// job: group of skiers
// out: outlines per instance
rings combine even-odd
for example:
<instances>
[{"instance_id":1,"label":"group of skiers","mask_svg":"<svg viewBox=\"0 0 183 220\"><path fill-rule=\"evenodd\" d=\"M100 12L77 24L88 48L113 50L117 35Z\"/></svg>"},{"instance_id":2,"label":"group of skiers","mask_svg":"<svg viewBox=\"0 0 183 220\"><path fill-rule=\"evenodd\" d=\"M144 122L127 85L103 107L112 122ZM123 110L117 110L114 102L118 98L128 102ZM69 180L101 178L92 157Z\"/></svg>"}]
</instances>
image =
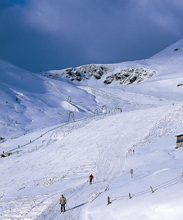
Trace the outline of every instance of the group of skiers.
<instances>
[{"instance_id":1,"label":"group of skiers","mask_svg":"<svg viewBox=\"0 0 183 220\"><path fill-rule=\"evenodd\" d=\"M64 197L62 193L62 196L61 196L59 204L61 205L61 212L65 212L65 208L66 202L67 201L65 197ZM92 182L94 178L95 177L91 174L89 177L89 183L92 184Z\"/></svg>"}]
</instances>

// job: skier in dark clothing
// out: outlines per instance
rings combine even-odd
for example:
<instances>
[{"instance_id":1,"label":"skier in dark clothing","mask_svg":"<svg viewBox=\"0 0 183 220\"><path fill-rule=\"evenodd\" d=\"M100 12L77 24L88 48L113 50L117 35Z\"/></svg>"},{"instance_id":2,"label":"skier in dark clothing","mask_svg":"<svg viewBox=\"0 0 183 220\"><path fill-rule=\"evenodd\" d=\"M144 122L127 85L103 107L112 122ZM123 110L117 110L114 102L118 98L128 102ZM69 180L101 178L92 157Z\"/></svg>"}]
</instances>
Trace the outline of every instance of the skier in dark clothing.
<instances>
[{"instance_id":1,"label":"skier in dark clothing","mask_svg":"<svg viewBox=\"0 0 183 220\"><path fill-rule=\"evenodd\" d=\"M92 181L94 177L92 174L89 176L90 184L92 184Z\"/></svg>"},{"instance_id":2,"label":"skier in dark clothing","mask_svg":"<svg viewBox=\"0 0 183 220\"><path fill-rule=\"evenodd\" d=\"M62 195L60 199L61 208L61 212L65 212L65 210L66 198Z\"/></svg>"}]
</instances>

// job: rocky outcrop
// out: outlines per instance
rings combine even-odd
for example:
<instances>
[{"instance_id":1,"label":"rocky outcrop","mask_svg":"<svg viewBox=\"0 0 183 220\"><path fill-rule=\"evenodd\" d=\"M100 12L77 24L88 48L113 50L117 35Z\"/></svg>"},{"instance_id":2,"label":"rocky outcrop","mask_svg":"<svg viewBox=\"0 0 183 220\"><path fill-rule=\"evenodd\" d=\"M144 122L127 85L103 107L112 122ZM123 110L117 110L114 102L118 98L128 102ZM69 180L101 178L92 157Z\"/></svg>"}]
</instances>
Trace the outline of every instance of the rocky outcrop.
<instances>
[{"instance_id":1,"label":"rocky outcrop","mask_svg":"<svg viewBox=\"0 0 183 220\"><path fill-rule=\"evenodd\" d=\"M143 68L139 68L133 69L135 68L120 69L122 70L110 76L107 76L105 80L104 81L105 84L110 84L114 81L118 81L121 84L126 84L126 85L134 83L138 83L147 78L149 78L153 76L156 72L155 71L151 69L145 68L141 67Z\"/></svg>"},{"instance_id":2,"label":"rocky outcrop","mask_svg":"<svg viewBox=\"0 0 183 220\"><path fill-rule=\"evenodd\" d=\"M77 69L82 73L82 74L86 76L86 79L88 79L93 76L98 80L102 78L101 77L109 72L113 71L112 70L112 69L105 66L95 65L96 64L92 64L90 65L82 66Z\"/></svg>"},{"instance_id":3,"label":"rocky outcrop","mask_svg":"<svg viewBox=\"0 0 183 220\"><path fill-rule=\"evenodd\" d=\"M93 77L97 80L101 80L102 79L104 84L110 84L114 82L115 81L119 82L119 84L123 84L128 85L134 83L138 83L145 79L152 77L156 72L152 69L143 67L139 68L125 68L120 70L119 66L116 70L110 66L90 64L91 65L84 65L77 68L70 68L66 69L60 73L61 74L55 73L49 74L49 76L56 78L61 78L65 77L71 81L82 81L87 80Z\"/></svg>"},{"instance_id":4,"label":"rocky outcrop","mask_svg":"<svg viewBox=\"0 0 183 220\"><path fill-rule=\"evenodd\" d=\"M104 81L105 84L111 84L113 82L114 78L113 76L110 76L106 77L106 79Z\"/></svg>"},{"instance_id":5,"label":"rocky outcrop","mask_svg":"<svg viewBox=\"0 0 183 220\"><path fill-rule=\"evenodd\" d=\"M64 76L72 81L77 80L77 81L81 81L84 77L83 76L77 69L73 68L67 68L69 69L65 69L65 71L61 74L55 73L49 74L50 77L57 78L63 78L63 76Z\"/></svg>"}]
</instances>

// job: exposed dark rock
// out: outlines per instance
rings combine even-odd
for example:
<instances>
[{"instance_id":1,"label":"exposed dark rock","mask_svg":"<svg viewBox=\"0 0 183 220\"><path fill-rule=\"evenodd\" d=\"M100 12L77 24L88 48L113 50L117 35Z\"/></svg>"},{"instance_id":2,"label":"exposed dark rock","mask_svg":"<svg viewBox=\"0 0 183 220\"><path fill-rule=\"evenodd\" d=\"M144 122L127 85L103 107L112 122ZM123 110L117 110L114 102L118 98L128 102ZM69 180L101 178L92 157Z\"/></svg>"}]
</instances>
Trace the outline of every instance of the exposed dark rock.
<instances>
[{"instance_id":1,"label":"exposed dark rock","mask_svg":"<svg viewBox=\"0 0 183 220\"><path fill-rule=\"evenodd\" d=\"M138 83L144 80L142 79L140 79L136 82Z\"/></svg>"},{"instance_id":2,"label":"exposed dark rock","mask_svg":"<svg viewBox=\"0 0 183 220\"><path fill-rule=\"evenodd\" d=\"M129 77L131 75L129 74L123 74L124 77Z\"/></svg>"},{"instance_id":3,"label":"exposed dark rock","mask_svg":"<svg viewBox=\"0 0 183 220\"><path fill-rule=\"evenodd\" d=\"M81 76L76 76L76 80L81 81L81 79L82 81Z\"/></svg>"},{"instance_id":4,"label":"exposed dark rock","mask_svg":"<svg viewBox=\"0 0 183 220\"><path fill-rule=\"evenodd\" d=\"M81 75L79 71L77 71L76 70L75 75L81 77Z\"/></svg>"},{"instance_id":5,"label":"exposed dark rock","mask_svg":"<svg viewBox=\"0 0 183 220\"><path fill-rule=\"evenodd\" d=\"M81 73L79 71L75 71L74 74L77 81L81 81L82 79Z\"/></svg>"},{"instance_id":6,"label":"exposed dark rock","mask_svg":"<svg viewBox=\"0 0 183 220\"><path fill-rule=\"evenodd\" d=\"M122 79L122 77L121 73L117 73L115 74L114 75L114 79L117 81Z\"/></svg>"},{"instance_id":7,"label":"exposed dark rock","mask_svg":"<svg viewBox=\"0 0 183 220\"><path fill-rule=\"evenodd\" d=\"M104 81L105 84L111 84L114 79L114 77L113 76L110 76L106 77L106 79Z\"/></svg>"},{"instance_id":8,"label":"exposed dark rock","mask_svg":"<svg viewBox=\"0 0 183 220\"><path fill-rule=\"evenodd\" d=\"M101 70L99 70L98 73L99 74L102 76L104 72Z\"/></svg>"},{"instance_id":9,"label":"exposed dark rock","mask_svg":"<svg viewBox=\"0 0 183 220\"><path fill-rule=\"evenodd\" d=\"M103 73L103 71L101 70L97 70L97 72L94 72L93 75L96 79L100 79L102 77Z\"/></svg>"},{"instance_id":10,"label":"exposed dark rock","mask_svg":"<svg viewBox=\"0 0 183 220\"><path fill-rule=\"evenodd\" d=\"M100 69L104 72L106 73L111 71L111 69L105 66L101 66Z\"/></svg>"},{"instance_id":11,"label":"exposed dark rock","mask_svg":"<svg viewBox=\"0 0 183 220\"><path fill-rule=\"evenodd\" d=\"M73 76L72 71L67 71L66 73L67 75L72 76L72 74Z\"/></svg>"},{"instance_id":12,"label":"exposed dark rock","mask_svg":"<svg viewBox=\"0 0 183 220\"><path fill-rule=\"evenodd\" d=\"M93 75L96 79L100 79L101 77L101 75L97 73L94 73Z\"/></svg>"},{"instance_id":13,"label":"exposed dark rock","mask_svg":"<svg viewBox=\"0 0 183 220\"><path fill-rule=\"evenodd\" d=\"M133 76L130 80L130 84L136 81L137 77L138 76Z\"/></svg>"},{"instance_id":14,"label":"exposed dark rock","mask_svg":"<svg viewBox=\"0 0 183 220\"><path fill-rule=\"evenodd\" d=\"M4 151L1 155L1 158L6 157L7 157L13 154L14 153L4 153Z\"/></svg>"}]
</instances>

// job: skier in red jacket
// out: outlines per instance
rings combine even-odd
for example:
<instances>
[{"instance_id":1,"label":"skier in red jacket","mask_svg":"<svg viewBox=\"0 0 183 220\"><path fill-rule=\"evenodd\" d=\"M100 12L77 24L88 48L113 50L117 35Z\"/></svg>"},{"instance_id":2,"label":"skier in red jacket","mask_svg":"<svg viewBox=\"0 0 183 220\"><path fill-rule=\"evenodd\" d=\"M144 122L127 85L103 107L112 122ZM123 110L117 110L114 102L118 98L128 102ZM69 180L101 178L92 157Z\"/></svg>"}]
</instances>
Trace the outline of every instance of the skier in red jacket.
<instances>
[{"instance_id":1,"label":"skier in red jacket","mask_svg":"<svg viewBox=\"0 0 183 220\"><path fill-rule=\"evenodd\" d=\"M91 184L94 177L92 174L89 176L90 184Z\"/></svg>"}]
</instances>

